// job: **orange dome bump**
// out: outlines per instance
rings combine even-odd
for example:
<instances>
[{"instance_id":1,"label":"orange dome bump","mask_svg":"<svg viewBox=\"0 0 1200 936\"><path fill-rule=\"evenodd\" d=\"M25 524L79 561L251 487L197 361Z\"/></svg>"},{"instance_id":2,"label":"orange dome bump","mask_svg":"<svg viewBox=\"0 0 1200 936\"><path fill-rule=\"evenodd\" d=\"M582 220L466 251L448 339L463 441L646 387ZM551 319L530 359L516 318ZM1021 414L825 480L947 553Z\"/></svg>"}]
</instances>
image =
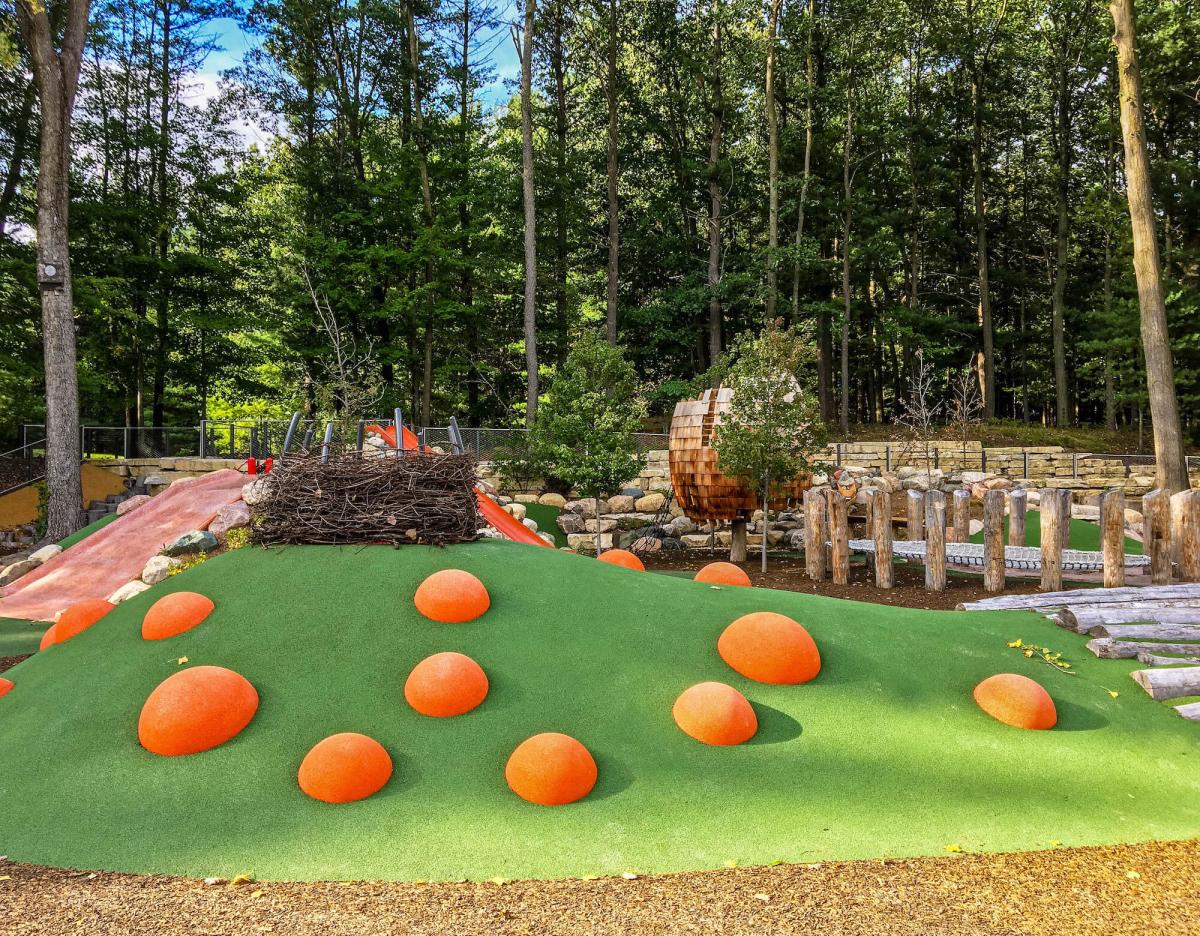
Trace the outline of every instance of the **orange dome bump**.
<instances>
[{"instance_id":1,"label":"orange dome bump","mask_svg":"<svg viewBox=\"0 0 1200 936\"><path fill-rule=\"evenodd\" d=\"M102 599L86 599L72 605L63 612L52 629L54 635L50 643L60 644L65 642L91 626L115 608L114 604Z\"/></svg>"},{"instance_id":2,"label":"orange dome bump","mask_svg":"<svg viewBox=\"0 0 1200 936\"><path fill-rule=\"evenodd\" d=\"M694 581L720 585L737 586L751 586L751 581L747 573L740 567L732 563L723 561L716 561L706 565L699 570L694 577Z\"/></svg>"},{"instance_id":3,"label":"orange dome bump","mask_svg":"<svg viewBox=\"0 0 1200 936\"><path fill-rule=\"evenodd\" d=\"M410 706L421 714L433 717L447 717L460 715L470 711L482 703L487 696L489 685L486 674L479 664L464 654L453 652L443 652L427 657L415 666L405 683L404 694Z\"/></svg>"},{"instance_id":4,"label":"orange dome bump","mask_svg":"<svg viewBox=\"0 0 1200 936\"><path fill-rule=\"evenodd\" d=\"M13 688L15 684L6 678L0 677L0 699L4 696Z\"/></svg>"},{"instance_id":5,"label":"orange dome bump","mask_svg":"<svg viewBox=\"0 0 1200 936\"><path fill-rule=\"evenodd\" d=\"M1042 686L1032 679L1018 674L1004 673L991 676L978 684L973 693L975 700L982 710L994 718L1009 725L1020 728L1042 730L1053 728L1057 721L1056 708L1051 697Z\"/></svg>"},{"instance_id":6,"label":"orange dome bump","mask_svg":"<svg viewBox=\"0 0 1200 936\"><path fill-rule=\"evenodd\" d=\"M57 624L52 624L43 634L39 644L39 651L44 650L56 643L56 632Z\"/></svg>"},{"instance_id":7,"label":"orange dome bump","mask_svg":"<svg viewBox=\"0 0 1200 936\"><path fill-rule=\"evenodd\" d=\"M635 554L625 549L612 549L604 552L598 557L600 561L638 571L645 571L644 562Z\"/></svg>"},{"instance_id":8,"label":"orange dome bump","mask_svg":"<svg viewBox=\"0 0 1200 936\"><path fill-rule=\"evenodd\" d=\"M250 682L236 672L218 666L198 666L177 672L160 683L151 693L142 709L138 726L139 742L149 751L166 757L198 753L218 746L237 736L251 721L259 704L258 694Z\"/></svg>"},{"instance_id":9,"label":"orange dome bump","mask_svg":"<svg viewBox=\"0 0 1200 936\"><path fill-rule=\"evenodd\" d=\"M791 618L772 612L754 612L738 618L725 629L718 640L718 652L724 661L743 676L759 682L774 684L796 684L809 681L819 673L821 664L819 652L815 643L805 628Z\"/></svg>"},{"instance_id":10,"label":"orange dome bump","mask_svg":"<svg viewBox=\"0 0 1200 936\"><path fill-rule=\"evenodd\" d=\"M490 597L483 583L471 573L456 569L446 569L434 573L426 578L418 588L414 597L415 606L420 613L433 620L446 623L462 623L474 620L484 614L490 608Z\"/></svg>"},{"instance_id":11,"label":"orange dome bump","mask_svg":"<svg viewBox=\"0 0 1200 936\"><path fill-rule=\"evenodd\" d=\"M146 640L160 640L168 638L191 629L203 621L214 610L214 604L211 599L197 593L185 591L169 594L156 601L147 612L143 619L142 636Z\"/></svg>"},{"instance_id":12,"label":"orange dome bump","mask_svg":"<svg viewBox=\"0 0 1200 936\"><path fill-rule=\"evenodd\" d=\"M587 748L574 738L561 733L543 733L528 738L515 749L506 764L505 775L508 785L517 795L530 802L542 805L562 805L574 802L586 796L594 787L597 777L596 764Z\"/></svg>"},{"instance_id":13,"label":"orange dome bump","mask_svg":"<svg viewBox=\"0 0 1200 936\"><path fill-rule=\"evenodd\" d=\"M689 736L706 744L721 746L741 744L753 737L757 730L757 718L752 706L739 690L723 683L710 681L697 684L685 690L675 702L672 713L677 726Z\"/></svg>"},{"instance_id":14,"label":"orange dome bump","mask_svg":"<svg viewBox=\"0 0 1200 936\"><path fill-rule=\"evenodd\" d=\"M382 745L370 737L356 733L339 733L328 737L317 743L304 758L298 771L298 782L302 791L312 798L330 803L345 803L367 798L379 791L388 781L393 771L392 760Z\"/></svg>"}]
</instances>

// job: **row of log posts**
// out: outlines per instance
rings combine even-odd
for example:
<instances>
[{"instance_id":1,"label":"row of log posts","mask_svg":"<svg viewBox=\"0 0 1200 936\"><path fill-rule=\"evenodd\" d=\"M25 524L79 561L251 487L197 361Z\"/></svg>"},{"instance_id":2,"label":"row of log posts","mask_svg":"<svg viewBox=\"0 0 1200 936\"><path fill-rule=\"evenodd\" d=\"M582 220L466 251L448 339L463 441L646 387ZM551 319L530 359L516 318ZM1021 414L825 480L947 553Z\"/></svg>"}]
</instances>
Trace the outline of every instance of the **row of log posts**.
<instances>
[{"instance_id":1,"label":"row of log posts","mask_svg":"<svg viewBox=\"0 0 1200 936\"><path fill-rule=\"evenodd\" d=\"M1156 489L1143 497L1144 551L1150 558L1150 574L1153 585L1170 584L1174 564L1182 581L1200 581L1200 491L1183 492L1172 497ZM906 493L906 516L908 540L925 542L925 580L928 591L943 591L946 586L946 542L968 542L970 530L970 491L953 491L953 519L948 527L946 495L939 491ZM849 542L848 499L832 488L823 494L810 490L804 495L806 572L811 579L819 581L830 571L835 585L849 583ZM1041 590L1054 592L1062 588L1062 556L1069 547L1071 491L1063 489L1044 489L1040 495ZM1104 588L1122 587L1125 582L1125 493L1115 488L1102 495L1100 510ZM1002 592L1006 583L1004 520L1006 509L1006 493L988 490L983 497L983 567L985 591ZM872 489L867 502L867 534L874 542L874 578L878 588L894 587L892 493ZM1021 488L1007 494L1008 545L1025 547L1028 494Z\"/></svg>"}]
</instances>

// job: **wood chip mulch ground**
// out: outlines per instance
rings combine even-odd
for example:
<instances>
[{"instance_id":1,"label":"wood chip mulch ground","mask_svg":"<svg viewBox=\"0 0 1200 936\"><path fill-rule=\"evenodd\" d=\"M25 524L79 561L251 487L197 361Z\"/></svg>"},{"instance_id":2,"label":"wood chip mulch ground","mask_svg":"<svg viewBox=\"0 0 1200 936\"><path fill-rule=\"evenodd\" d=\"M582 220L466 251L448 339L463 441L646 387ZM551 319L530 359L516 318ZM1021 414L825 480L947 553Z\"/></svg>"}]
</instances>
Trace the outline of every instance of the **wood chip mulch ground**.
<instances>
[{"instance_id":1,"label":"wood chip mulch ground","mask_svg":"<svg viewBox=\"0 0 1200 936\"><path fill-rule=\"evenodd\" d=\"M28 658L28 655L21 655L17 656L0 656L0 673L2 673Z\"/></svg>"},{"instance_id":2,"label":"wood chip mulch ground","mask_svg":"<svg viewBox=\"0 0 1200 936\"><path fill-rule=\"evenodd\" d=\"M209 885L200 880L67 871L0 862L0 932L14 936L73 934L144 934L214 936L271 932L280 936L375 936L379 934L686 934L1030 934L1190 934L1200 932L1200 841L1050 850L1039 852L750 868L634 878L496 883L257 883Z\"/></svg>"}]
</instances>

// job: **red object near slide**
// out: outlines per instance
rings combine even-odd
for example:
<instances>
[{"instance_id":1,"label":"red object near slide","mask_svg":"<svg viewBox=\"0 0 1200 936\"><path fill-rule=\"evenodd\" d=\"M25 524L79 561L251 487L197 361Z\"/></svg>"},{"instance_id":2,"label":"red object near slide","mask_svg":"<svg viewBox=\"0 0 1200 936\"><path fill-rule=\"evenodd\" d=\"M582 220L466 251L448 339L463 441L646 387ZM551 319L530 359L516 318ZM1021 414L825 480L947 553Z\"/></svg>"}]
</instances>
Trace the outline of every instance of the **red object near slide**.
<instances>
[{"instance_id":1,"label":"red object near slide","mask_svg":"<svg viewBox=\"0 0 1200 936\"><path fill-rule=\"evenodd\" d=\"M552 548L546 541L504 510L480 489L476 488L478 508L485 521L508 539L518 542ZM416 450L419 446L419 439L407 427L401 426L402 447L406 450ZM367 430L379 434L391 447L396 445L394 427L381 427L377 425L370 425Z\"/></svg>"}]
</instances>

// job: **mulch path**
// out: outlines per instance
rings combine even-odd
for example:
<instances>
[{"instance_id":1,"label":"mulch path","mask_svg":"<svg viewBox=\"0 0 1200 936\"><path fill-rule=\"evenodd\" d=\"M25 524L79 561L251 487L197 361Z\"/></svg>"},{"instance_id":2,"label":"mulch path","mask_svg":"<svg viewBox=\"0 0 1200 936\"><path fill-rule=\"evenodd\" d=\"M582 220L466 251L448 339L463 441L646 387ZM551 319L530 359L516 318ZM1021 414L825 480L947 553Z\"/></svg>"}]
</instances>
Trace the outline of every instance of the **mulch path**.
<instances>
[{"instance_id":1,"label":"mulch path","mask_svg":"<svg viewBox=\"0 0 1200 936\"><path fill-rule=\"evenodd\" d=\"M813 582L806 576L803 557L769 557L767 574L760 572L760 558L754 557L742 565L757 586L919 609L953 610L958 603L991 597L983 588L981 576L949 573L946 592L934 593L924 589L924 565L900 562L895 565L895 588L885 589L875 587L871 565L860 562L851 562L848 585L838 586L829 581ZM726 560L728 553L711 555L706 549L652 554L642 559L649 570L695 571L712 561ZM1038 579L1011 579L1007 581L1004 595L1037 592Z\"/></svg>"},{"instance_id":2,"label":"mulch path","mask_svg":"<svg viewBox=\"0 0 1200 936\"><path fill-rule=\"evenodd\" d=\"M0 673L2 673L28 658L29 655L19 655L17 656L12 656L0 657Z\"/></svg>"},{"instance_id":3,"label":"mulch path","mask_svg":"<svg viewBox=\"0 0 1200 936\"><path fill-rule=\"evenodd\" d=\"M683 933L960 934L1179 934L1200 932L1200 841L989 854L752 868L643 877L506 883L248 883L237 887L189 879L78 872L0 862L0 930L13 936L76 934L160 934L164 936L270 933L280 936L376 936L380 934L668 934Z\"/></svg>"}]
</instances>

